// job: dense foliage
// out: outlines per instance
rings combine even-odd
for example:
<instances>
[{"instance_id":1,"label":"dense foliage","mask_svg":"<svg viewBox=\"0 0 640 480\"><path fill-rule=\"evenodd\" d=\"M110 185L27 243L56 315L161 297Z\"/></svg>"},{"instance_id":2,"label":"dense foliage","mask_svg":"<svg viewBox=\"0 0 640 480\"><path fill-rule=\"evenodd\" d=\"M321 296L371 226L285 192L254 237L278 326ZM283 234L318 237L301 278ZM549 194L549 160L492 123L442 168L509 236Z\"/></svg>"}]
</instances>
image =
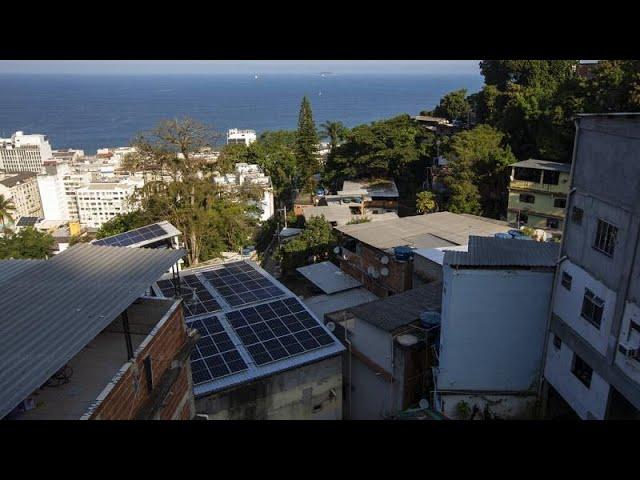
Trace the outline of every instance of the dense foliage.
<instances>
[{"instance_id":1,"label":"dense foliage","mask_svg":"<svg viewBox=\"0 0 640 480\"><path fill-rule=\"evenodd\" d=\"M323 216L319 217L312 217L305 223L305 228L301 234L284 244L280 249L279 255L281 259L281 266L283 273L288 274L294 273L296 268L312 263L328 259L337 242L333 229Z\"/></svg>"},{"instance_id":2,"label":"dense foliage","mask_svg":"<svg viewBox=\"0 0 640 480\"><path fill-rule=\"evenodd\" d=\"M50 234L38 231L30 227L21 229L19 233L5 232L4 236L0 238L0 259L45 259L50 255L54 245L54 239Z\"/></svg>"},{"instance_id":3,"label":"dense foliage","mask_svg":"<svg viewBox=\"0 0 640 480\"><path fill-rule=\"evenodd\" d=\"M440 100L439 104L434 110L433 114L436 116L443 117L451 121L458 120L467 122L471 111L471 106L467 98L467 89L461 89L447 94Z\"/></svg>"},{"instance_id":4,"label":"dense foliage","mask_svg":"<svg viewBox=\"0 0 640 480\"><path fill-rule=\"evenodd\" d=\"M420 191L416 196L416 211L421 214L436 212L437 208L436 195L430 191Z\"/></svg>"},{"instance_id":5,"label":"dense foliage","mask_svg":"<svg viewBox=\"0 0 640 480\"><path fill-rule=\"evenodd\" d=\"M296 137L296 159L300 170L301 182L301 187L303 191L308 192L312 191L313 187L312 176L319 171L318 152L319 139L312 112L311 105L306 95L302 101L299 113L297 136Z\"/></svg>"}]
</instances>

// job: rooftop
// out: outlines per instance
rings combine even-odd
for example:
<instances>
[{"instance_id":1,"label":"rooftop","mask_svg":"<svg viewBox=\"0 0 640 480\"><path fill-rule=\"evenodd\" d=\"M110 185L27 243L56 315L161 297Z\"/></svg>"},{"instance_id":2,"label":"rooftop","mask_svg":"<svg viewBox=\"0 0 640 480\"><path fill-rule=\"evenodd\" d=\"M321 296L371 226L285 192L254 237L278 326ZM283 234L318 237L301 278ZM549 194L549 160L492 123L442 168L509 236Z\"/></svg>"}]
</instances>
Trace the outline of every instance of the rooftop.
<instances>
[{"instance_id":1,"label":"rooftop","mask_svg":"<svg viewBox=\"0 0 640 480\"><path fill-rule=\"evenodd\" d=\"M371 221L379 221L399 218L395 212L390 212L382 214L369 214L359 215L351 213L351 208L347 205L329 205L327 206L313 206L305 207L303 211L303 216L308 219L314 216L324 216L327 221L339 225L345 225L351 221L364 218L368 218Z\"/></svg>"},{"instance_id":2,"label":"rooftop","mask_svg":"<svg viewBox=\"0 0 640 480\"><path fill-rule=\"evenodd\" d=\"M346 273L329 261L325 261L319 263L297 268L296 270L319 288L326 294L330 294L362 286L362 284L350 275Z\"/></svg>"},{"instance_id":3,"label":"rooftop","mask_svg":"<svg viewBox=\"0 0 640 480\"><path fill-rule=\"evenodd\" d=\"M419 248L414 251L415 255L419 255L439 265L443 265L445 252L448 251L459 251L466 252L468 248L468 245L460 245L458 246L445 247L431 248Z\"/></svg>"},{"instance_id":4,"label":"rooftop","mask_svg":"<svg viewBox=\"0 0 640 480\"><path fill-rule=\"evenodd\" d=\"M500 238L471 236L469 240L469 247L468 252L446 252L444 258L444 265L478 267L555 267L560 251L558 243L550 242L521 241L514 239L504 239Z\"/></svg>"},{"instance_id":5,"label":"rooftop","mask_svg":"<svg viewBox=\"0 0 640 480\"><path fill-rule=\"evenodd\" d=\"M186 253L182 250L129 249L78 244L47 260L35 260L28 262L0 261L0 291L12 293L0 297L0 419L58 371L140 296L144 295L151 285Z\"/></svg>"},{"instance_id":6,"label":"rooftop","mask_svg":"<svg viewBox=\"0 0 640 480\"><path fill-rule=\"evenodd\" d=\"M338 191L338 194L342 196L357 195L367 195L371 197L386 197L395 198L400 196L395 183L392 179L374 179L372 180L345 180L343 183L342 190Z\"/></svg>"},{"instance_id":7,"label":"rooftop","mask_svg":"<svg viewBox=\"0 0 640 480\"><path fill-rule=\"evenodd\" d=\"M11 188L17 185L37 176L37 173L31 172L20 172L13 174L0 174L0 184L1 184L8 188Z\"/></svg>"},{"instance_id":8,"label":"rooftop","mask_svg":"<svg viewBox=\"0 0 640 480\"><path fill-rule=\"evenodd\" d=\"M324 315L330 313L371 302L379 298L364 287L360 287L331 294L325 294L317 295L303 299L303 303L320 319L324 318Z\"/></svg>"},{"instance_id":9,"label":"rooftop","mask_svg":"<svg viewBox=\"0 0 640 480\"><path fill-rule=\"evenodd\" d=\"M336 227L337 230L364 243L379 249L386 249L401 246L407 246L417 248L434 248L467 244L470 235L492 236L496 233L507 232L510 228L506 222L491 219L467 214L456 214L449 212L439 212L430 214L412 216L378 222L373 222L340 226Z\"/></svg>"},{"instance_id":10,"label":"rooftop","mask_svg":"<svg viewBox=\"0 0 640 480\"><path fill-rule=\"evenodd\" d=\"M421 314L427 311L440 311L442 300L442 284L438 282L431 282L405 292L347 309L347 311L356 317L386 331L390 332L419 320Z\"/></svg>"},{"instance_id":11,"label":"rooftop","mask_svg":"<svg viewBox=\"0 0 640 480\"><path fill-rule=\"evenodd\" d=\"M163 221L125 232L120 234L91 241L93 245L105 245L136 248L152 244L181 235L181 232L169 222Z\"/></svg>"},{"instance_id":12,"label":"rooftop","mask_svg":"<svg viewBox=\"0 0 640 480\"><path fill-rule=\"evenodd\" d=\"M509 165L512 167L528 168L546 170L551 170L569 173L571 168L571 164L543 160L531 159L522 161Z\"/></svg>"}]
</instances>

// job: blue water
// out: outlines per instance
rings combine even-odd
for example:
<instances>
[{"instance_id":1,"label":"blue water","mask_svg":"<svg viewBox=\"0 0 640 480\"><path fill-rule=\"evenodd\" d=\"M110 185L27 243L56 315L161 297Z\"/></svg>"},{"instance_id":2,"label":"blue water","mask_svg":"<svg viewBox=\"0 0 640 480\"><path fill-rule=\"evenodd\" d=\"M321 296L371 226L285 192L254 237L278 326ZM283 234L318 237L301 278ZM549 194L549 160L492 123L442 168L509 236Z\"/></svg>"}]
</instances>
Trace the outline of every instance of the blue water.
<instances>
[{"instance_id":1,"label":"blue water","mask_svg":"<svg viewBox=\"0 0 640 480\"><path fill-rule=\"evenodd\" d=\"M415 114L435 106L444 93L466 87L471 94L482 87L481 75L331 75L324 77L317 75L280 75L262 76L257 80L251 75L179 76L50 76L0 75L0 137L7 137L17 130L48 135L53 148L80 148L91 155L99 148L127 145L136 133L153 128L160 119L190 116L213 126L220 133L230 128L253 129L259 131L296 128L299 105L304 94L310 98L316 123L339 120L349 127L404 113Z\"/></svg>"}]
</instances>

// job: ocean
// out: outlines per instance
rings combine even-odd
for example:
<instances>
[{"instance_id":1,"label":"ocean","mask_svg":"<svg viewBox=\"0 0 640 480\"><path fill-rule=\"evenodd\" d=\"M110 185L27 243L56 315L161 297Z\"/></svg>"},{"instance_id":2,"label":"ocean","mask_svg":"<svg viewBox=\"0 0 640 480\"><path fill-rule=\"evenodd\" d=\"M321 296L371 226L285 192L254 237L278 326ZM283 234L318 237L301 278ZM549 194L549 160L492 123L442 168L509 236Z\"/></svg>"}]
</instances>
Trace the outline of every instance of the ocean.
<instances>
[{"instance_id":1,"label":"ocean","mask_svg":"<svg viewBox=\"0 0 640 480\"><path fill-rule=\"evenodd\" d=\"M316 125L328 120L342 122L349 127L406 113L414 115L434 107L443 95L453 90L466 88L470 94L481 89L484 79L479 75L411 75L407 74L349 75L279 75L252 75L130 76L0 75L0 138L6 138L17 130L48 135L53 148L79 148L92 155L98 148L126 146L137 133L153 128L161 119L191 116L211 126L221 134L230 128L253 129L260 133L267 130L296 129L300 101L305 94L310 98Z\"/></svg>"}]
</instances>

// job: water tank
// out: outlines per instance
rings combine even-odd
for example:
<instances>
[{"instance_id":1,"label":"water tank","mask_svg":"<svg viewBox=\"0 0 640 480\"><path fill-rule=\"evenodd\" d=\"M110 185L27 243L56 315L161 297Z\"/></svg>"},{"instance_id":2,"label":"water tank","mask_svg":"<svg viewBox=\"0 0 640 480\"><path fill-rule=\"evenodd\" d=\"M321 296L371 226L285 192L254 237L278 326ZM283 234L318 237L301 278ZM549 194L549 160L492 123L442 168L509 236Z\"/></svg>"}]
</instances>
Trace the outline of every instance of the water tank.
<instances>
[{"instance_id":1,"label":"water tank","mask_svg":"<svg viewBox=\"0 0 640 480\"><path fill-rule=\"evenodd\" d=\"M413 256L414 254L413 250L408 247L402 246L398 246L400 247L394 247L394 255L397 261L406 261L410 260Z\"/></svg>"},{"instance_id":2,"label":"water tank","mask_svg":"<svg viewBox=\"0 0 640 480\"><path fill-rule=\"evenodd\" d=\"M427 311L420 314L420 322L422 326L426 328L430 328L441 324L441 316L440 312L434 311Z\"/></svg>"},{"instance_id":3,"label":"water tank","mask_svg":"<svg viewBox=\"0 0 640 480\"><path fill-rule=\"evenodd\" d=\"M527 236L521 231L516 229L512 229L507 232L507 233L513 237L523 236Z\"/></svg>"},{"instance_id":4,"label":"water tank","mask_svg":"<svg viewBox=\"0 0 640 480\"><path fill-rule=\"evenodd\" d=\"M511 239L514 237L508 233L504 233L500 232L500 233L493 234L495 238L507 239Z\"/></svg>"}]
</instances>

